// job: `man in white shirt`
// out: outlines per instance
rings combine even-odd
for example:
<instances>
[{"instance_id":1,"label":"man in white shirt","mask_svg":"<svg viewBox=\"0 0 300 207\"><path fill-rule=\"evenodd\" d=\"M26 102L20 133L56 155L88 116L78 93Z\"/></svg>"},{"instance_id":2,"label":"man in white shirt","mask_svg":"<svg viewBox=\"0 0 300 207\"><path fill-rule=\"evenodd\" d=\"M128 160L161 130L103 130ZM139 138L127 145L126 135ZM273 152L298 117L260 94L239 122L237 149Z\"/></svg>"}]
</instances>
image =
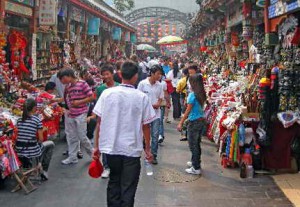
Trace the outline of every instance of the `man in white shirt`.
<instances>
[{"instance_id":1,"label":"man in white shirt","mask_svg":"<svg viewBox=\"0 0 300 207\"><path fill-rule=\"evenodd\" d=\"M160 82L163 72L162 68L158 65L155 65L150 68L150 76L146 79L140 82L138 86L138 90L139 90L146 94L149 98L153 107L155 110L156 114L155 119L151 124L151 151L153 155L153 164L157 164L157 156L158 146L159 132L160 124L161 112L160 108L162 101L164 97L164 93L163 88Z\"/></svg>"},{"instance_id":2,"label":"man in white shirt","mask_svg":"<svg viewBox=\"0 0 300 207\"><path fill-rule=\"evenodd\" d=\"M108 207L125 206L134 206L135 193L137 189L141 167L140 159L143 149L143 137L144 135L146 159L151 162L152 160L152 155L150 151L150 124L154 119L156 115L149 99L146 95L134 88L134 85L138 78L138 66L132 62L125 62L122 66L121 70L122 80L122 85L107 89L101 95L93 111L98 117L98 121L95 134L96 134L95 141L94 159L100 159L100 152L106 154L110 172L109 181L107 191L107 197Z\"/></svg>"},{"instance_id":3,"label":"man in white shirt","mask_svg":"<svg viewBox=\"0 0 300 207\"><path fill-rule=\"evenodd\" d=\"M159 62L158 61L153 58L155 57L151 57L151 59L148 63L148 67L149 69L153 67L155 65L159 65Z\"/></svg>"},{"instance_id":4,"label":"man in white shirt","mask_svg":"<svg viewBox=\"0 0 300 207\"><path fill-rule=\"evenodd\" d=\"M149 66L148 68L148 63L144 60L142 59L139 64L139 67L143 70L141 71L145 74L148 74Z\"/></svg>"},{"instance_id":5,"label":"man in white shirt","mask_svg":"<svg viewBox=\"0 0 300 207\"><path fill-rule=\"evenodd\" d=\"M63 98L64 97L65 85L61 83L61 82L57 76L57 73L53 74L55 75L52 75L49 81L49 82L53 82L57 85L56 86L55 88L60 98Z\"/></svg>"}]
</instances>

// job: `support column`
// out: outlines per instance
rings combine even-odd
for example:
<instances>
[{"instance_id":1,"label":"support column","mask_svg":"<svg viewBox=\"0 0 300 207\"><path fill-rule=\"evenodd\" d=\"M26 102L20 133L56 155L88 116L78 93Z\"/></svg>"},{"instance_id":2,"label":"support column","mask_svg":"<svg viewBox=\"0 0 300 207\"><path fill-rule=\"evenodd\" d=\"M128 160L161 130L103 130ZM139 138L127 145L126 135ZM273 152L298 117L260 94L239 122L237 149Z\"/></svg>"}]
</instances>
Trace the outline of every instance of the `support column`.
<instances>
[{"instance_id":1,"label":"support column","mask_svg":"<svg viewBox=\"0 0 300 207\"><path fill-rule=\"evenodd\" d=\"M69 40L70 38L70 21L71 7L70 3L67 3L66 7L64 4L63 7L63 8L67 8L67 9L66 16L67 14L66 21L66 33L65 38Z\"/></svg>"},{"instance_id":2,"label":"support column","mask_svg":"<svg viewBox=\"0 0 300 207\"><path fill-rule=\"evenodd\" d=\"M268 8L270 5L270 0L266 0L265 6L264 9L264 16L265 30L265 34L271 33L270 32L270 26L269 13Z\"/></svg>"},{"instance_id":3,"label":"support column","mask_svg":"<svg viewBox=\"0 0 300 207\"><path fill-rule=\"evenodd\" d=\"M88 24L88 15L86 14L88 14L85 10L84 12L84 24L83 31L84 35L83 33L84 37L84 40L87 40L87 36Z\"/></svg>"},{"instance_id":4,"label":"support column","mask_svg":"<svg viewBox=\"0 0 300 207\"><path fill-rule=\"evenodd\" d=\"M35 5L36 6L32 8L33 12L33 14L30 25L30 32L31 34L36 33L37 33L38 22L39 14L39 7Z\"/></svg>"},{"instance_id":5,"label":"support column","mask_svg":"<svg viewBox=\"0 0 300 207\"><path fill-rule=\"evenodd\" d=\"M0 3L0 31L3 30L4 30L4 25L5 11L5 0L1 0Z\"/></svg>"}]
</instances>

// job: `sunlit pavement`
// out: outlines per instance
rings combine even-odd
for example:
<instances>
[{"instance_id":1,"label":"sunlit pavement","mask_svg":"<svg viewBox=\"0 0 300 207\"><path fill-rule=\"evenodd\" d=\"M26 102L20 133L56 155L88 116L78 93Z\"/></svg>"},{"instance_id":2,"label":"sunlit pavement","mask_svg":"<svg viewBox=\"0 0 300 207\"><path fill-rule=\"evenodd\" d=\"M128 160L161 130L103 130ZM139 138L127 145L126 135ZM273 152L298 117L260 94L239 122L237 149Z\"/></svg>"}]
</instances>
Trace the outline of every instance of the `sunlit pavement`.
<instances>
[{"instance_id":1,"label":"sunlit pavement","mask_svg":"<svg viewBox=\"0 0 300 207\"><path fill-rule=\"evenodd\" d=\"M166 131L166 139L159 151L158 165L154 167L154 176L147 176L143 168L136 198L136 207L188 206L193 207L213 207L217 206L221 207L276 206L284 207L293 206L276 184L272 178L267 176L260 176L253 179L240 179L238 169L223 169L220 163L216 146L212 143L204 139L202 145L202 163L203 173L201 177L186 175L184 171L186 163L190 158L190 153L186 142L179 142L179 134L175 129L175 124L168 124ZM86 155L77 165L69 166L64 166L59 163L65 157L61 154L66 148L66 143L61 141L57 144L49 173L50 180L38 186L37 190L29 195L25 196L22 190L16 193L9 193L14 184L14 180L8 180L4 189L0 189L0 206L11 207L94 207L102 207L106 206L106 190L107 180L99 179L91 179L87 173L89 162Z\"/></svg>"},{"instance_id":2,"label":"sunlit pavement","mask_svg":"<svg viewBox=\"0 0 300 207\"><path fill-rule=\"evenodd\" d=\"M282 175L277 175L273 176L274 179L277 185L281 188L284 193L292 203L296 206L300 206L300 174L280 174Z\"/></svg>"}]
</instances>

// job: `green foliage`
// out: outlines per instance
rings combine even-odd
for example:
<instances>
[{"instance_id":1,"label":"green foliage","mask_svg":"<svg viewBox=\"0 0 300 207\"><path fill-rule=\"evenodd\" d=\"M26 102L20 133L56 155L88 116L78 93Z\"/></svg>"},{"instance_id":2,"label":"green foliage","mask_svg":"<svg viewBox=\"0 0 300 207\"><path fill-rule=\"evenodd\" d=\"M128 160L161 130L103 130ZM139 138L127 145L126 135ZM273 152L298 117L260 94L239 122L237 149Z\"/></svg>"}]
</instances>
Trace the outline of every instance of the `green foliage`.
<instances>
[{"instance_id":1,"label":"green foliage","mask_svg":"<svg viewBox=\"0 0 300 207\"><path fill-rule=\"evenodd\" d=\"M114 0L114 3L117 10L122 13L122 12L132 9L134 6L134 0Z\"/></svg>"}]
</instances>

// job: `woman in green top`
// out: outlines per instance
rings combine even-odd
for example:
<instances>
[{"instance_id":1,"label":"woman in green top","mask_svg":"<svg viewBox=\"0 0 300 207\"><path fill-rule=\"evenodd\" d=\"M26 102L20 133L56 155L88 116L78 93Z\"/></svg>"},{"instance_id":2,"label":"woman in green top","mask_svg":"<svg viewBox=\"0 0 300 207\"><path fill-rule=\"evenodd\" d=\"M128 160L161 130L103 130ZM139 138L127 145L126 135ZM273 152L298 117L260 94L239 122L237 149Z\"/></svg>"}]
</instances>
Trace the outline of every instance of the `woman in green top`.
<instances>
[{"instance_id":1,"label":"woman in green top","mask_svg":"<svg viewBox=\"0 0 300 207\"><path fill-rule=\"evenodd\" d=\"M197 74L191 76L189 80L190 86L190 92L187 98L187 108L183 117L177 127L180 132L182 130L182 126L185 120L188 119L188 125L187 129L188 133L188 141L190 150L192 154L191 161L187 163L189 168L185 171L190 174L201 175L201 161L200 163L201 157L201 146L200 146L202 130L204 129L205 123L205 117L203 109L206 101L206 93L204 88L203 79L201 74Z\"/></svg>"}]
</instances>

